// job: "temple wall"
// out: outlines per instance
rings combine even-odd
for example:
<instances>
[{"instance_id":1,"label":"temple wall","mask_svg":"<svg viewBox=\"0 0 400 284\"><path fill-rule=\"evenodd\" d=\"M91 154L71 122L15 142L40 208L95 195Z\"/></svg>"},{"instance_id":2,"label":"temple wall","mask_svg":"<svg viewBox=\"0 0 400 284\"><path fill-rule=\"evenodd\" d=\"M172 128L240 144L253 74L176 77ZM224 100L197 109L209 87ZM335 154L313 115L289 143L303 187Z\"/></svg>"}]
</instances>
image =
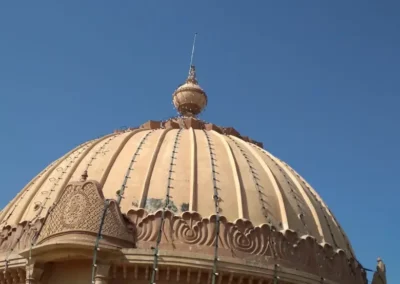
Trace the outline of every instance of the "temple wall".
<instances>
[{"instance_id":1,"label":"temple wall","mask_svg":"<svg viewBox=\"0 0 400 284\"><path fill-rule=\"evenodd\" d=\"M67 261L65 262L55 263L52 267L50 276L46 284L86 284L91 283L91 268L92 266L90 261Z\"/></svg>"}]
</instances>

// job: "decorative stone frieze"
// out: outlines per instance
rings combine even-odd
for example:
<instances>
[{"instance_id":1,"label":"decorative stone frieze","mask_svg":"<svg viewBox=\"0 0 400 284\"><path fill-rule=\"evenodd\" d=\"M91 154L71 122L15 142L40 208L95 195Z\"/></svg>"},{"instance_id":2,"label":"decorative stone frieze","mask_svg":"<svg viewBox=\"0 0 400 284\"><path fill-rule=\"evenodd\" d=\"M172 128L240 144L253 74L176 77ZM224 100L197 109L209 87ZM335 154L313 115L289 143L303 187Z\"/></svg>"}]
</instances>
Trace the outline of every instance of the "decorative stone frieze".
<instances>
[{"instance_id":1,"label":"decorative stone frieze","mask_svg":"<svg viewBox=\"0 0 400 284\"><path fill-rule=\"evenodd\" d=\"M43 220L37 220L31 224L27 221L20 223L17 227L5 226L0 233L0 252L17 252L28 248L40 229L43 223Z\"/></svg>"},{"instance_id":2,"label":"decorative stone frieze","mask_svg":"<svg viewBox=\"0 0 400 284\"><path fill-rule=\"evenodd\" d=\"M242 259L251 263L276 264L285 267L299 270L341 283L361 284L365 282L366 276L364 271L356 260L348 258L343 250L334 250L329 244L319 244L312 236L299 236L291 230L281 231L267 224L255 227L247 220L239 219L234 222L229 222L226 218L220 217L220 223L219 244L218 255ZM185 212L180 216L176 216L171 212L167 210L162 228L161 249L170 250L182 250L197 253L213 254L215 242L216 222L216 215L204 218L195 212ZM156 242L160 226L162 211L158 211L153 214L149 214L142 209L128 211L127 215L130 220L136 224L137 234L137 248L151 248Z\"/></svg>"}]
</instances>

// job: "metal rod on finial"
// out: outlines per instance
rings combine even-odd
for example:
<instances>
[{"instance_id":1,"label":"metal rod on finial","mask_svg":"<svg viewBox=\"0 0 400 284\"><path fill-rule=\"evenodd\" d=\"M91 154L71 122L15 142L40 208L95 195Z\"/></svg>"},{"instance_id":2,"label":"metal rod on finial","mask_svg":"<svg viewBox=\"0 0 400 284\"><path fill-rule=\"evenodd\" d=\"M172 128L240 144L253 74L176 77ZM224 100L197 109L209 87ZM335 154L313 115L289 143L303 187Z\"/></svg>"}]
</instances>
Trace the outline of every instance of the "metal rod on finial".
<instances>
[{"instance_id":1,"label":"metal rod on finial","mask_svg":"<svg viewBox=\"0 0 400 284\"><path fill-rule=\"evenodd\" d=\"M190 72L193 62L195 47L196 39L197 35L197 31L194 36L193 44L192 49L190 62L189 73L190 75Z\"/></svg>"}]
</instances>

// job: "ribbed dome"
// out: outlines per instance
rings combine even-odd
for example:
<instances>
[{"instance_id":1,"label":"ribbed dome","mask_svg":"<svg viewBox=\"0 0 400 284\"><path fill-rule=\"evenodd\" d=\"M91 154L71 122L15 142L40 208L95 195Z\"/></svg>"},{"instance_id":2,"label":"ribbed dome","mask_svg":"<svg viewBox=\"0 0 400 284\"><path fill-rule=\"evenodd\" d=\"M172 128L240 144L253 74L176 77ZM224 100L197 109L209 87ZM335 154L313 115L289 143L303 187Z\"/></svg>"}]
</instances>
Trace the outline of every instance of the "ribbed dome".
<instances>
[{"instance_id":1,"label":"ribbed dome","mask_svg":"<svg viewBox=\"0 0 400 284\"><path fill-rule=\"evenodd\" d=\"M86 170L90 179L100 182L105 198L116 198L121 189L124 195L121 204L121 213L126 213L133 208L144 208L151 213L161 208L169 186L172 200L169 209L178 215L185 211L195 211L206 217L215 214L214 189L218 189L220 213L232 222L238 219L249 219L255 226L268 223L279 229L296 231L298 235L312 235L319 243L328 243L337 248L345 250L349 257L353 255L348 239L330 211L310 185L287 164L253 143L246 141L239 135L229 135L212 126L207 128L192 127L197 120L191 119L192 123L191 127L175 127L179 120L161 126L156 122L150 122L139 128L116 132L98 139L82 144L53 163L30 182L7 206L2 212L0 217L1 227L8 225L14 226L23 221L31 221L39 217L45 217L48 210L56 200L62 189L71 181L78 181Z\"/></svg>"}]
</instances>

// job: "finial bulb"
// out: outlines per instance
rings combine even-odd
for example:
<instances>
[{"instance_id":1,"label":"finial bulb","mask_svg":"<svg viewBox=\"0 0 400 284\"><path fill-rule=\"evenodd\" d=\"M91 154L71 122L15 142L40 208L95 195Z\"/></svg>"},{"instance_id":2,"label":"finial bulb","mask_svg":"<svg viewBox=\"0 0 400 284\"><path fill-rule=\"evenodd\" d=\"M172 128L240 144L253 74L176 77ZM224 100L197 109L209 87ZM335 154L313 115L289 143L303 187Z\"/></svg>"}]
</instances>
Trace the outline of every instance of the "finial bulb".
<instances>
[{"instance_id":1,"label":"finial bulb","mask_svg":"<svg viewBox=\"0 0 400 284\"><path fill-rule=\"evenodd\" d=\"M187 117L194 117L203 111L207 104L207 96L203 89L199 85L196 76L196 71L195 67L193 63L195 47L197 33L195 33L193 43L190 62L189 73L185 83L176 90L173 95L173 103L175 107L178 111L180 115Z\"/></svg>"}]
</instances>

